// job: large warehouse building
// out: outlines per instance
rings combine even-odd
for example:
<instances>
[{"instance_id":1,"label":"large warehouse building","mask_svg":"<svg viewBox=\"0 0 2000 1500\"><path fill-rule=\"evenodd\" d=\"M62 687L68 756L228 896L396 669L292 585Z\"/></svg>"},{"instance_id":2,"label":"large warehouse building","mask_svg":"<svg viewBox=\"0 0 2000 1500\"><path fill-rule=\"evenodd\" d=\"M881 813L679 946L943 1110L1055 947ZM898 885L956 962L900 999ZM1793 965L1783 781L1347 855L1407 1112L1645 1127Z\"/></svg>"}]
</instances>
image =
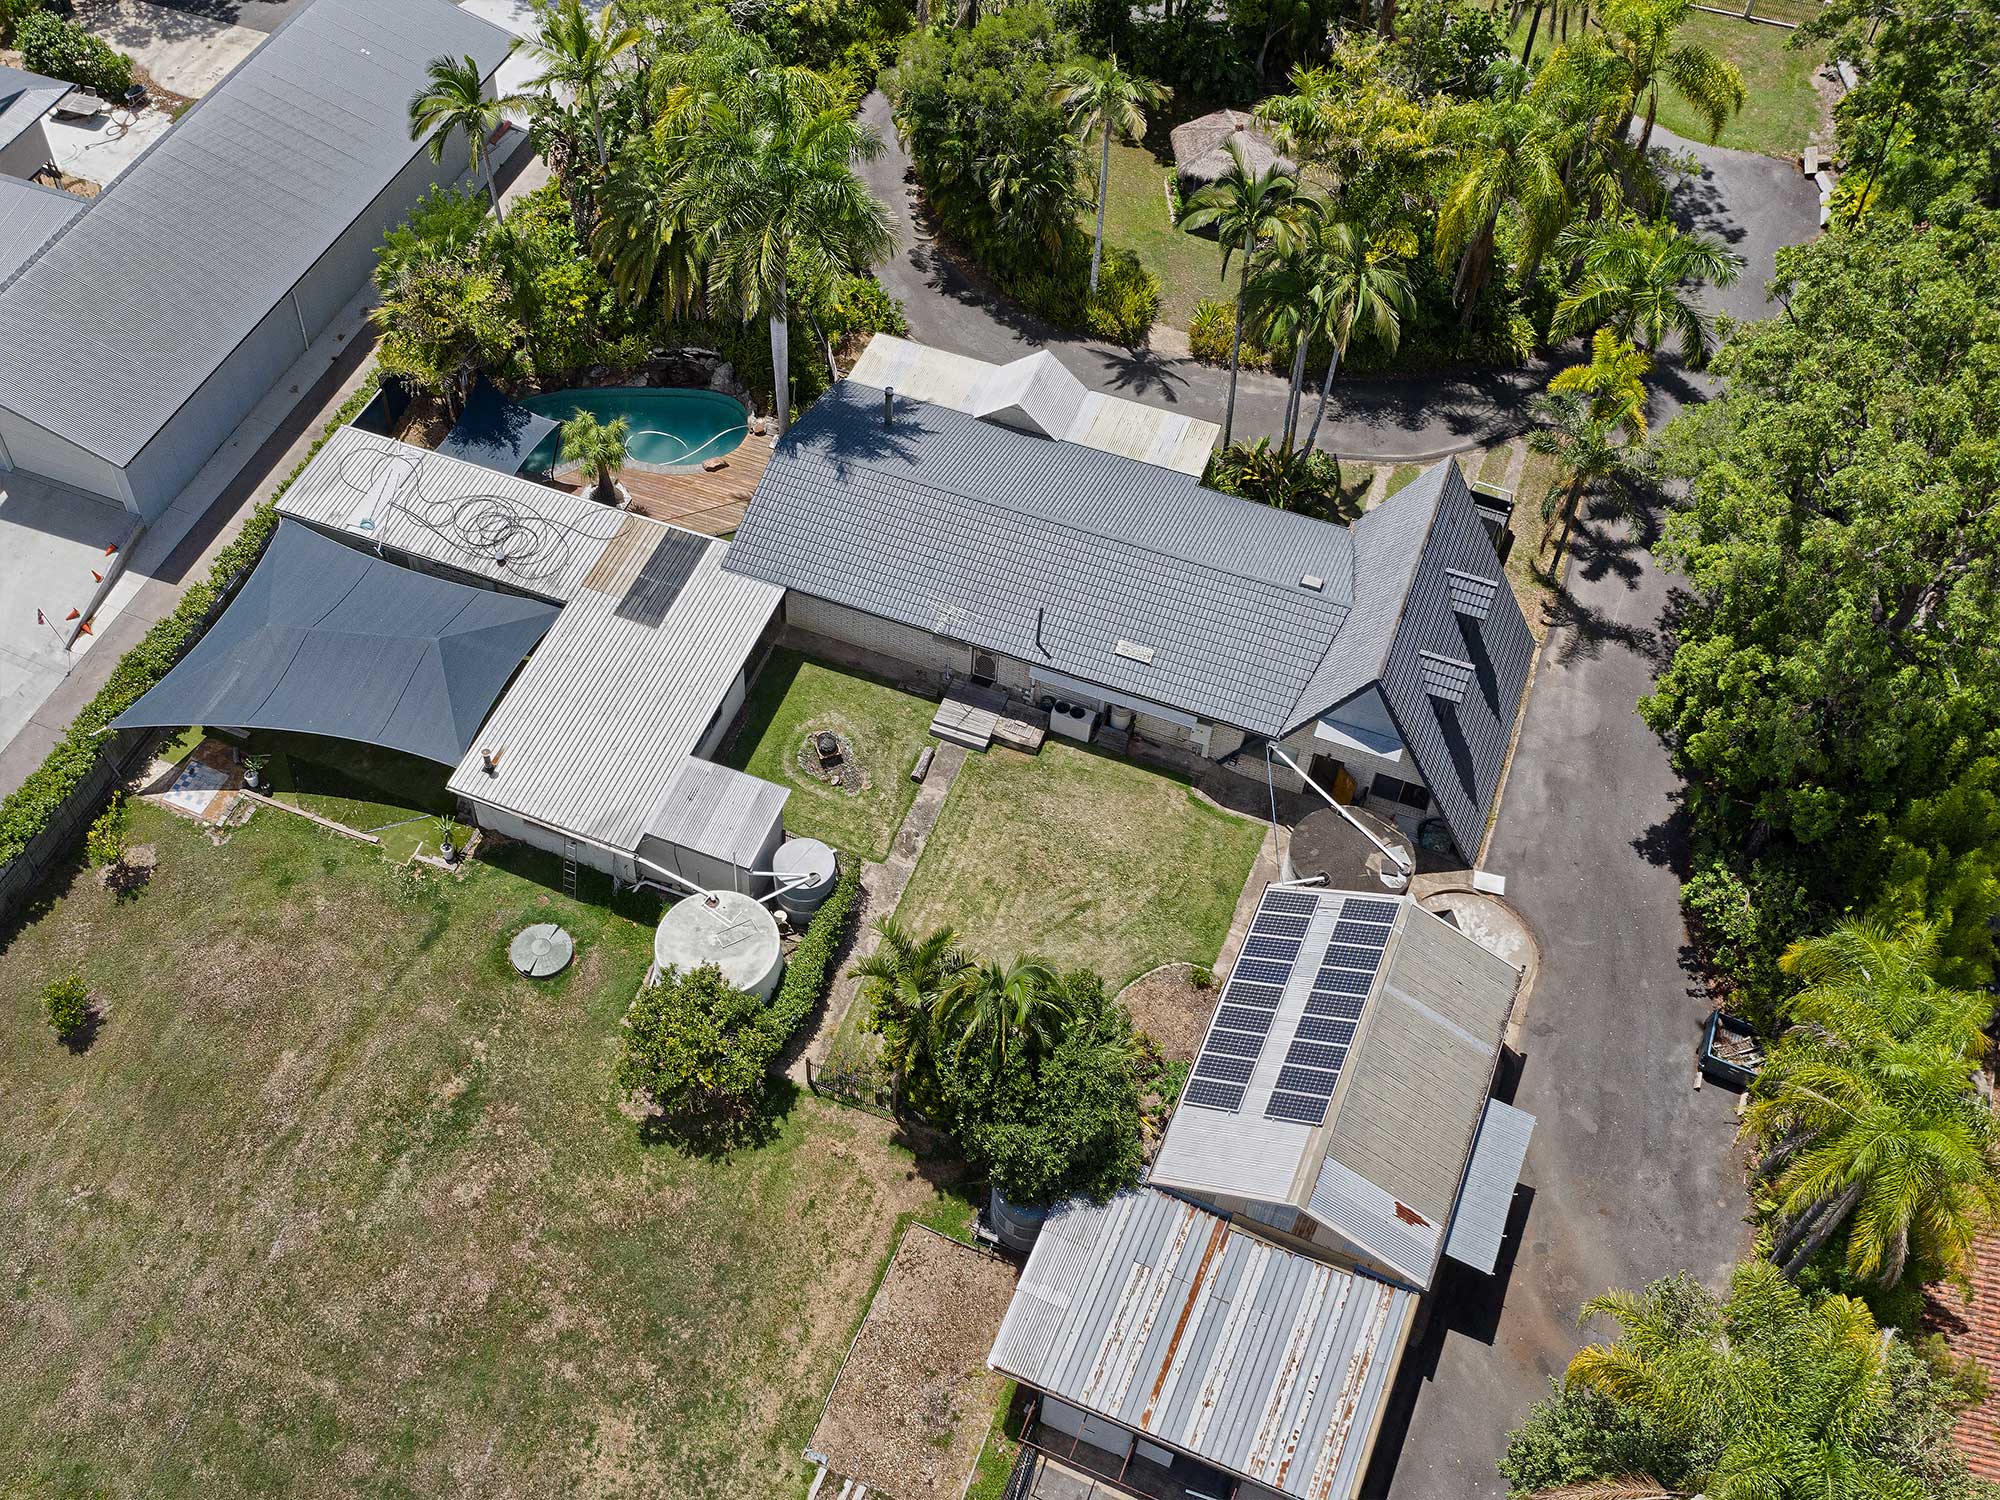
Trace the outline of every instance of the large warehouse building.
<instances>
[{"instance_id":1,"label":"large warehouse building","mask_svg":"<svg viewBox=\"0 0 2000 1500\"><path fill-rule=\"evenodd\" d=\"M0 469L20 470L124 506L148 521L157 517L365 283L382 236L435 181L455 181L467 163L462 139L434 166L427 139L410 139L407 106L435 56L471 57L488 80L510 52L511 36L446 0L316 0L279 29L78 216L49 228L52 236L0 283Z\"/></svg>"}]
</instances>

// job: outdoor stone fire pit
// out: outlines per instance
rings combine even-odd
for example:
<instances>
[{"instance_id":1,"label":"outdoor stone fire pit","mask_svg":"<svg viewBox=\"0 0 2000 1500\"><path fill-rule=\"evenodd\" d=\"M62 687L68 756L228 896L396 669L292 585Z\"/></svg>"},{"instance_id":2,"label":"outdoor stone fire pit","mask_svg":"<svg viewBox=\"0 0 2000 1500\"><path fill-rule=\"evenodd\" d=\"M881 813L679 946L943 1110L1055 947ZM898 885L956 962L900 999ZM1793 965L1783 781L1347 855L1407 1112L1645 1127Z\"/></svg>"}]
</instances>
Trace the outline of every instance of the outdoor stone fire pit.
<instances>
[{"instance_id":1,"label":"outdoor stone fire pit","mask_svg":"<svg viewBox=\"0 0 2000 1500\"><path fill-rule=\"evenodd\" d=\"M851 792L859 792L871 784L868 772L855 755L851 740L836 730L821 728L808 731L804 736L798 756L799 769L804 775Z\"/></svg>"}]
</instances>

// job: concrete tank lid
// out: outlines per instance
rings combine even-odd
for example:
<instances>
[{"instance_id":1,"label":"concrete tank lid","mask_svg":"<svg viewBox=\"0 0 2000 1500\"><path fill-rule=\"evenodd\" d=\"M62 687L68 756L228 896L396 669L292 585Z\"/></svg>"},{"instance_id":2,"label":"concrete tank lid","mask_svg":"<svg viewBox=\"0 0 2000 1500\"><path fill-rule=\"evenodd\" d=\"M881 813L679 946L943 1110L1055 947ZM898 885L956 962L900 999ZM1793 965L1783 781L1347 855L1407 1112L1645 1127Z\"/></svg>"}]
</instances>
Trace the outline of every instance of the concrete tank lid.
<instances>
[{"instance_id":1,"label":"concrete tank lid","mask_svg":"<svg viewBox=\"0 0 2000 1500\"><path fill-rule=\"evenodd\" d=\"M713 963L731 984L748 989L763 980L780 960L780 941L777 923L770 911L748 895L722 890L707 897L689 896L668 910L655 933L654 958L661 967L689 971Z\"/></svg>"},{"instance_id":2,"label":"concrete tank lid","mask_svg":"<svg viewBox=\"0 0 2000 1500\"><path fill-rule=\"evenodd\" d=\"M772 870L783 879L811 875L816 883L834 878L836 871L835 851L825 842L811 838L789 839L776 850Z\"/></svg>"}]
</instances>

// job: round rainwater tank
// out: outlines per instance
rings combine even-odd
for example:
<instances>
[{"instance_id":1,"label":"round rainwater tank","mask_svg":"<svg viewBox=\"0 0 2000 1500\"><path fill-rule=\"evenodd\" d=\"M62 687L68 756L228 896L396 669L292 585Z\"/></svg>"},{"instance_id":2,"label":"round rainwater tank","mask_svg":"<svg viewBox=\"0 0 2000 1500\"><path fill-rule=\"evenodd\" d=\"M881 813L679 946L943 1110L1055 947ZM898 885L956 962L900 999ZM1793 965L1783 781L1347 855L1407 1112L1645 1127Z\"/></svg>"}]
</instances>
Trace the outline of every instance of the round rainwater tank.
<instances>
[{"instance_id":1,"label":"round rainwater tank","mask_svg":"<svg viewBox=\"0 0 2000 1500\"><path fill-rule=\"evenodd\" d=\"M795 927L803 925L833 890L837 873L835 852L828 844L816 839L789 839L775 853L772 868L780 887L791 885L777 899Z\"/></svg>"},{"instance_id":2,"label":"round rainwater tank","mask_svg":"<svg viewBox=\"0 0 2000 1500\"><path fill-rule=\"evenodd\" d=\"M706 896L691 896L674 905L663 917L655 934L654 957L660 968L691 972L705 964L717 965L726 983L764 999L775 990L783 967L777 923L770 911L749 896L724 890Z\"/></svg>"}]
</instances>

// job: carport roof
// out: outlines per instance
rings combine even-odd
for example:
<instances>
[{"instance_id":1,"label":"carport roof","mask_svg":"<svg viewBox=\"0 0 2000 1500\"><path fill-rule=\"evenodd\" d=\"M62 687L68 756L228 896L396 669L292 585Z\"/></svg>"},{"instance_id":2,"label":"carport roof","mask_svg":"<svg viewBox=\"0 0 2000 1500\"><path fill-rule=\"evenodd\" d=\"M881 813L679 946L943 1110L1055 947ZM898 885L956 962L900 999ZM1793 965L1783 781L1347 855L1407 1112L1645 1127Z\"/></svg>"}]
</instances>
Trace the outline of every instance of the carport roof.
<instances>
[{"instance_id":1,"label":"carport roof","mask_svg":"<svg viewBox=\"0 0 2000 1500\"><path fill-rule=\"evenodd\" d=\"M559 613L552 605L422 574L327 538L298 523L281 521L270 546L236 598L183 660L113 724L113 728L209 725L294 731L381 745L449 765L459 761L512 674Z\"/></svg>"}]
</instances>

